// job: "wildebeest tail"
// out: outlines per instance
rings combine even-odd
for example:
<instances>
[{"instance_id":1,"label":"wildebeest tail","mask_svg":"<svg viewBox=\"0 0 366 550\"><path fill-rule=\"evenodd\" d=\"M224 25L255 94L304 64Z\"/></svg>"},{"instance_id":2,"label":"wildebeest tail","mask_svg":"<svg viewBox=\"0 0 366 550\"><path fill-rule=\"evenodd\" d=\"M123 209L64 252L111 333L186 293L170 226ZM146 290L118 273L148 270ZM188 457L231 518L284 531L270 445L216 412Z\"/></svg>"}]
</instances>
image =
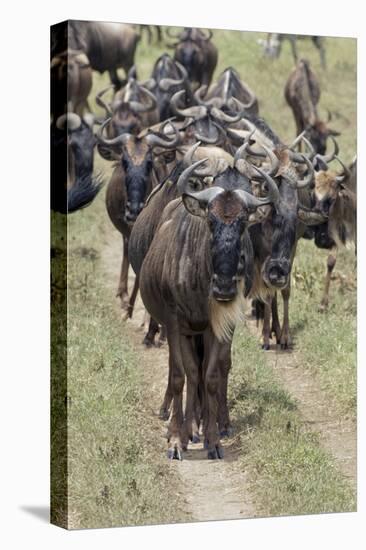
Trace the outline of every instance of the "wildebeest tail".
<instances>
[{"instance_id":1,"label":"wildebeest tail","mask_svg":"<svg viewBox=\"0 0 366 550\"><path fill-rule=\"evenodd\" d=\"M77 179L72 187L67 191L67 203L68 213L72 213L89 205L94 199L102 187L103 186L103 182L100 176L93 177L90 173L90 175L84 176Z\"/></svg>"}]
</instances>

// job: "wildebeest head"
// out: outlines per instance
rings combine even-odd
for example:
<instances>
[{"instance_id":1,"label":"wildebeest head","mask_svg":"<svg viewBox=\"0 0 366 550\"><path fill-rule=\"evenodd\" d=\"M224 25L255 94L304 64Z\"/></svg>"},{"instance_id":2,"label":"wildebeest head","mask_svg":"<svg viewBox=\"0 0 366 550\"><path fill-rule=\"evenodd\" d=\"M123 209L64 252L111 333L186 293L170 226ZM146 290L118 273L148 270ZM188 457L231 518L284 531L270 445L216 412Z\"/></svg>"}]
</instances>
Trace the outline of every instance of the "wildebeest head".
<instances>
[{"instance_id":1,"label":"wildebeest head","mask_svg":"<svg viewBox=\"0 0 366 550\"><path fill-rule=\"evenodd\" d=\"M304 208L299 201L298 190L305 188L313 181L314 173L312 162L314 155L313 149L308 157L294 152L283 147L273 150L278 159L276 174L278 181L278 196L272 211L272 217L262 227L266 241L270 244L270 252L262 266L262 276L265 283L269 288L281 289L287 286L290 276L293 256L297 239L298 221L302 221L305 225L315 225L327 218L319 212ZM309 145L306 138L305 142Z\"/></svg>"},{"instance_id":2,"label":"wildebeest head","mask_svg":"<svg viewBox=\"0 0 366 550\"><path fill-rule=\"evenodd\" d=\"M179 133L174 127L174 136L169 138L164 133L164 123L160 132L149 132L139 136L128 133L124 133L114 138L110 139L103 137L103 131L106 125L110 123L111 119L107 119L101 127L97 135L99 143L106 147L111 149L111 154L120 161L124 176L127 197L125 215L125 220L130 223L134 222L144 205L146 197L152 191L153 149L156 147L164 149L176 148L180 140ZM119 147L119 154L115 153L115 147Z\"/></svg>"},{"instance_id":3,"label":"wildebeest head","mask_svg":"<svg viewBox=\"0 0 366 550\"><path fill-rule=\"evenodd\" d=\"M108 128L109 137L114 137L126 132L138 135L144 126L143 121L143 117L145 114L155 110L157 105L156 99L153 93L136 80L136 73L133 67L128 74L128 80L126 86L116 94L112 102L108 104L102 97L108 90L116 88L114 85L109 86L99 92L96 97L97 104L104 108L108 116L112 117L112 121Z\"/></svg>"},{"instance_id":4,"label":"wildebeest head","mask_svg":"<svg viewBox=\"0 0 366 550\"><path fill-rule=\"evenodd\" d=\"M65 129L67 124L67 144L69 152L69 165L72 161L72 179L90 174L92 174L93 170L94 148L96 144L96 139L93 132L94 115L88 114L81 117L74 113L67 113L59 117L56 122L56 127L61 130Z\"/></svg>"},{"instance_id":5,"label":"wildebeest head","mask_svg":"<svg viewBox=\"0 0 366 550\"><path fill-rule=\"evenodd\" d=\"M214 179L213 186L197 192L191 192L189 178L206 159L202 159L184 170L178 181L178 187L181 192L184 205L190 214L203 218L207 224L210 234L210 255L212 267L211 294L213 299L220 302L229 302L235 299L238 293L238 283L244 280L247 294L251 288L253 251L247 229L251 225L261 221L270 213L270 206L275 200L278 195L278 190L274 181L265 173L258 168L257 176L266 178L269 189L268 196L261 198L254 197L249 191L250 187L248 176L244 176L235 168L227 168L224 172Z\"/></svg>"},{"instance_id":6,"label":"wildebeest head","mask_svg":"<svg viewBox=\"0 0 366 550\"><path fill-rule=\"evenodd\" d=\"M315 180L315 185L313 193L313 199L314 207L328 218L327 222L315 226L314 231L314 238L316 246L320 248L330 249L334 247L336 243L332 237L331 233L336 235L341 243L345 244L347 237L347 233L346 228L343 228L343 222L345 222L344 209L352 205L347 204L353 201L353 194L347 188L347 183L351 175L350 171L337 156L333 157L341 164L343 170L340 175L330 170L322 170L316 173Z\"/></svg>"},{"instance_id":7,"label":"wildebeest head","mask_svg":"<svg viewBox=\"0 0 366 550\"><path fill-rule=\"evenodd\" d=\"M316 119L313 124L309 125L306 129L306 135L312 145L317 153L321 155L325 155L326 151L327 141L330 136L339 136L340 133L328 127L326 122ZM331 119L331 115L329 112L328 119L328 123Z\"/></svg>"}]
</instances>

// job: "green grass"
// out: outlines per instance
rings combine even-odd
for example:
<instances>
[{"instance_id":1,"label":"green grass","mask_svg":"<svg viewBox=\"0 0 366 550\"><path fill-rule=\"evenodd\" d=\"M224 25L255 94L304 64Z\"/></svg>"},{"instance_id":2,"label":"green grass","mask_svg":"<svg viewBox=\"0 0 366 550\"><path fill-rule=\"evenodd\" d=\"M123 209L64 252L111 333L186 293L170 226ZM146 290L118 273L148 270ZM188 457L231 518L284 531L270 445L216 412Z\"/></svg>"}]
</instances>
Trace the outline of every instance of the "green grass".
<instances>
[{"instance_id":1,"label":"green grass","mask_svg":"<svg viewBox=\"0 0 366 550\"><path fill-rule=\"evenodd\" d=\"M101 255L107 233L112 230L105 210L103 192L91 207L68 218L69 241L68 278L68 352L67 397L67 417L68 437L68 528L78 528L161 523L189 519L182 509L175 491L176 482L167 466L164 441L161 437L161 446L157 451L150 411L146 411L147 390L143 382L143 374L138 364L138 350L133 350L124 331L124 326L113 296L113 289L106 285ZM162 495L169 495L169 508Z\"/></svg>"},{"instance_id":2,"label":"green grass","mask_svg":"<svg viewBox=\"0 0 366 550\"><path fill-rule=\"evenodd\" d=\"M322 388L327 392L342 416L356 417L356 343L357 325L356 312L356 271L354 251L345 249L339 251L330 288L330 302L328 311L322 315L318 310L323 290L326 269L327 251L316 250L313 242L301 240L293 268L293 291L290 304L290 316L293 332L296 339L296 348L301 352L302 364L316 376Z\"/></svg>"},{"instance_id":3,"label":"green grass","mask_svg":"<svg viewBox=\"0 0 366 550\"><path fill-rule=\"evenodd\" d=\"M52 403L54 414L52 421L54 449L58 447L65 458L66 410L68 415L68 481L64 475L63 462L53 453L53 514L62 524L68 514L70 527L93 527L164 522L173 521L188 520L172 488L176 482L167 469L163 441L160 449L148 453L152 430L149 416L143 412L146 399L142 375L138 367L138 350L131 349L113 300L113 289L107 288L101 260L102 250L114 229L106 215L103 191L90 207L69 217L69 257L68 376L66 389L62 352L53 366ZM259 342L242 331L237 332L234 348L234 364L230 378L231 409L241 448L240 460L243 468L251 472L252 488L259 515L299 514L354 510L355 497L336 469L330 457L320 448L317 435L304 429L292 397L279 385L259 348ZM297 348L301 354L303 364L316 378L342 416L355 417L356 393L356 306L354 256L350 251L341 251L334 273L336 278L331 287L331 305L328 314L318 314L327 256L310 242L301 241L295 261L290 317ZM219 61L215 77L228 65L236 67L258 97L261 114L286 143L295 137L295 127L291 112L284 100L283 89L293 63L289 44L285 43L279 60L265 59L256 40L265 34L214 31L214 41L219 49ZM299 41L299 55L308 58L320 81L322 92L318 113L326 119L326 108L334 113L331 126L343 133L338 139L341 158L348 163L356 152L356 40L327 38L326 43L328 70L322 73L318 52L308 40ZM149 78L155 59L168 49L162 45L148 45L145 37L137 48L136 63L140 79ZM95 94L110 82L108 75L94 73L90 104L98 115L105 114L94 103ZM53 325L54 356L61 350L66 337L65 326L60 322ZM95 155L96 171L102 171L107 182L111 174L112 166ZM57 297L54 308L63 321L62 298ZM65 490L69 494L66 508L59 507ZM56 245L65 253L65 242ZM169 510L165 498L169 491Z\"/></svg>"},{"instance_id":4,"label":"green grass","mask_svg":"<svg viewBox=\"0 0 366 550\"><path fill-rule=\"evenodd\" d=\"M239 458L242 468L250 473L251 487L257 514L265 516L307 514L355 511L355 496L349 485L335 467L331 457L319 446L318 435L306 429L298 412L296 402L278 382L273 371L267 366L265 354L259 350L258 341L247 333L245 328L237 331L234 341L233 356L234 360L229 389L231 415L241 452Z\"/></svg>"}]
</instances>

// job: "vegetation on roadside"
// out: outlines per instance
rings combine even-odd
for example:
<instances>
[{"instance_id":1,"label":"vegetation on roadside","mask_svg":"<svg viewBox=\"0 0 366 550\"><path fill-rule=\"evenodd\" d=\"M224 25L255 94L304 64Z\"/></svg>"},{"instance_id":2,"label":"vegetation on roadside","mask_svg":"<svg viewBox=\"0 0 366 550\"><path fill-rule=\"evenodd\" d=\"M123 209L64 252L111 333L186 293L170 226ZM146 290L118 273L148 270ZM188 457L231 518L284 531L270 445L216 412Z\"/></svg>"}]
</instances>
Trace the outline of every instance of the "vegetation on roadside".
<instances>
[{"instance_id":1,"label":"vegetation on roadside","mask_svg":"<svg viewBox=\"0 0 366 550\"><path fill-rule=\"evenodd\" d=\"M90 207L68 218L69 243L68 274L68 367L67 392L68 422L68 504L69 528L104 527L161 523L188 519L188 513L182 509L176 489L176 481L167 465L164 440L154 433L154 420L146 407L148 387L144 386L142 370L138 368L138 351L131 348L118 307L114 302L113 289L106 281L101 255L111 229L105 209L102 195Z\"/></svg>"},{"instance_id":2,"label":"vegetation on roadside","mask_svg":"<svg viewBox=\"0 0 366 550\"><path fill-rule=\"evenodd\" d=\"M234 361L229 387L231 415L236 435L236 443L240 448L240 461L242 468L250 473L251 485L257 515L268 516L324 513L354 511L356 506L355 496L347 481L337 470L332 459L320 446L317 434L305 427L297 410L296 402L279 383L273 371L266 362L266 354L259 349L258 340L243 327L236 332L233 355Z\"/></svg>"}]
</instances>

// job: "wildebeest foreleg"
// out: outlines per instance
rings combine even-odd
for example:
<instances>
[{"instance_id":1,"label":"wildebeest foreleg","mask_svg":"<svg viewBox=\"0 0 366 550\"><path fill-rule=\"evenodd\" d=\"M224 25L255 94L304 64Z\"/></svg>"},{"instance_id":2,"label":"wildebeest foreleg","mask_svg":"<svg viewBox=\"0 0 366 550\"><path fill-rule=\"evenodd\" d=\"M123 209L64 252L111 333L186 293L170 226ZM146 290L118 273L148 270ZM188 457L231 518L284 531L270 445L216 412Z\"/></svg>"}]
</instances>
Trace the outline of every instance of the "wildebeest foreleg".
<instances>
[{"instance_id":1,"label":"wildebeest foreleg","mask_svg":"<svg viewBox=\"0 0 366 550\"><path fill-rule=\"evenodd\" d=\"M117 293L116 297L120 297L121 301L121 305L122 309L128 310L129 303L128 294L128 271L129 267L128 252L128 237L123 236L123 249L121 270L120 275L120 279Z\"/></svg>"},{"instance_id":2,"label":"wildebeest foreleg","mask_svg":"<svg viewBox=\"0 0 366 550\"><path fill-rule=\"evenodd\" d=\"M279 344L280 342L281 332L281 328L278 313L278 311L277 292L276 292L272 300L272 321L271 334L275 334L276 339L276 343Z\"/></svg>"},{"instance_id":3,"label":"wildebeest foreleg","mask_svg":"<svg viewBox=\"0 0 366 550\"><path fill-rule=\"evenodd\" d=\"M206 409L207 419L205 422L206 429L205 438L207 446L209 459L223 458L223 450L220 441L217 424L218 412L219 378L220 380L219 366L220 346L222 346L214 335L211 333L206 335L205 340L205 353L209 353L209 356L205 378ZM206 345L206 338L208 341L208 348Z\"/></svg>"},{"instance_id":4,"label":"wildebeest foreleg","mask_svg":"<svg viewBox=\"0 0 366 550\"><path fill-rule=\"evenodd\" d=\"M153 346L154 344L155 335L159 332L159 326L158 324L153 317L150 317L150 320L148 330L144 338L143 343L148 348Z\"/></svg>"},{"instance_id":5,"label":"wildebeest foreleg","mask_svg":"<svg viewBox=\"0 0 366 550\"><path fill-rule=\"evenodd\" d=\"M109 70L110 79L112 84L116 87L116 90L120 89L123 83L118 76L116 67L114 68Z\"/></svg>"},{"instance_id":6,"label":"wildebeest foreleg","mask_svg":"<svg viewBox=\"0 0 366 550\"><path fill-rule=\"evenodd\" d=\"M336 251L334 251L328 256L327 263L327 271L325 280L325 284L323 296L319 308L319 312L323 312L327 310L329 303L329 291L332 273L336 263Z\"/></svg>"},{"instance_id":7,"label":"wildebeest foreleg","mask_svg":"<svg viewBox=\"0 0 366 550\"><path fill-rule=\"evenodd\" d=\"M266 302L264 305L264 312L263 327L262 332L263 340L262 349L267 350L271 349L270 348L270 343L271 329L270 325L271 321L271 304L272 300L269 301L271 302Z\"/></svg>"},{"instance_id":8,"label":"wildebeest foreleg","mask_svg":"<svg viewBox=\"0 0 366 550\"><path fill-rule=\"evenodd\" d=\"M231 344L223 344L219 361L220 377L219 399L218 422L219 432L221 437L227 437L231 436L232 430L229 414L227 399L228 376L231 368Z\"/></svg>"},{"instance_id":9,"label":"wildebeest foreleg","mask_svg":"<svg viewBox=\"0 0 366 550\"><path fill-rule=\"evenodd\" d=\"M291 347L292 343L289 330L289 310L290 288L290 282L287 287L281 290L283 301L283 324L281 334L280 343L282 349L287 349Z\"/></svg>"},{"instance_id":10,"label":"wildebeest foreleg","mask_svg":"<svg viewBox=\"0 0 366 550\"><path fill-rule=\"evenodd\" d=\"M129 301L127 309L127 314L126 314L128 318L132 318L133 311L135 302L139 288L139 277L140 276L136 275L133 288Z\"/></svg>"}]
</instances>

